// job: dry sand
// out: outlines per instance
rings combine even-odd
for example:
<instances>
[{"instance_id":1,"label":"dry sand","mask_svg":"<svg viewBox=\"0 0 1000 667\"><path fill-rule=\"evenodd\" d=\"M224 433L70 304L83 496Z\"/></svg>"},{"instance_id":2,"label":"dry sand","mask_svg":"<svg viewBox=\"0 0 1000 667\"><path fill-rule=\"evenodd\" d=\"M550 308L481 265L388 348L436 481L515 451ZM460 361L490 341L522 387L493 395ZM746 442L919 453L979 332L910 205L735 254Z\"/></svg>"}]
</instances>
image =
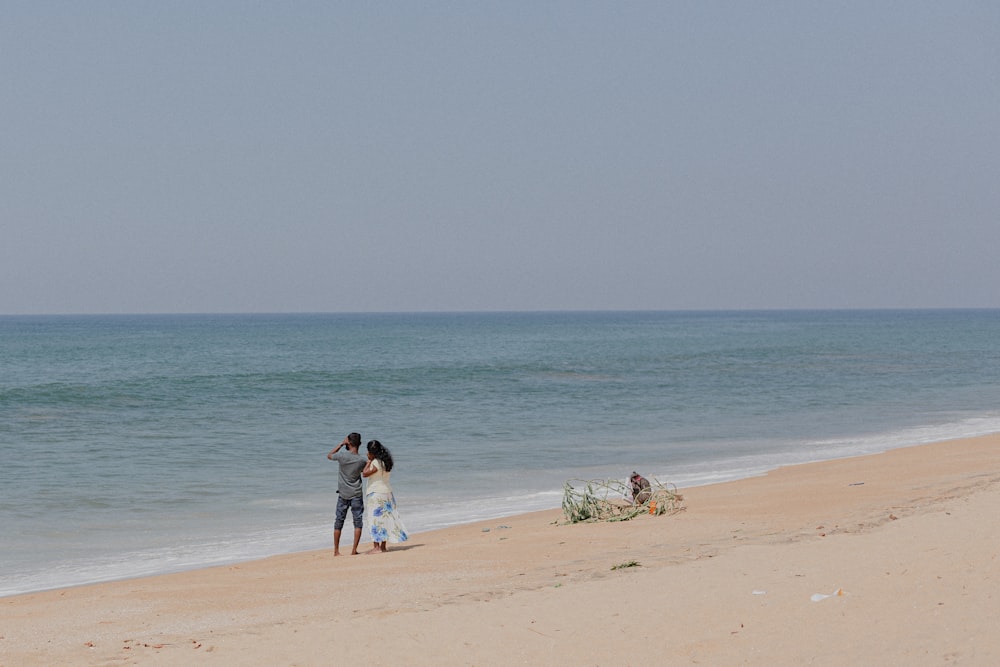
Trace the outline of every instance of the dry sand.
<instances>
[{"instance_id":1,"label":"dry sand","mask_svg":"<svg viewBox=\"0 0 1000 667\"><path fill-rule=\"evenodd\" d=\"M998 532L1000 521L1000 435L907 448L877 455L783 468L762 477L683 490L685 510L672 516L643 516L630 522L563 525L560 511L539 512L420 534L384 555L332 557L332 551L311 552L198 571L0 598L0 665L506 665L1000 665ZM812 595L843 592L817 602Z\"/></svg>"}]
</instances>

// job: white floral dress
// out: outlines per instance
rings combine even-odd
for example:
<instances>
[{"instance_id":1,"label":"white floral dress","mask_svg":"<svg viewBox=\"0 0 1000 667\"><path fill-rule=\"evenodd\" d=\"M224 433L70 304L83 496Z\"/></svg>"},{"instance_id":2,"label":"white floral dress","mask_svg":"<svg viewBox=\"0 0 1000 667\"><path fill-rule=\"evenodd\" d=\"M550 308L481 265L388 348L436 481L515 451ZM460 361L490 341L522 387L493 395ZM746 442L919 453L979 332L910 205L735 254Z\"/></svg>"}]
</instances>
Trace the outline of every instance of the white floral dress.
<instances>
[{"instance_id":1,"label":"white floral dress","mask_svg":"<svg viewBox=\"0 0 1000 667\"><path fill-rule=\"evenodd\" d=\"M386 542L395 543L405 542L408 538L407 532L399 516L395 499L389 481L390 473L384 470L384 466L380 460L374 459L371 466L377 471L367 478L367 485L365 499L366 522L369 528L372 541L376 543Z\"/></svg>"}]
</instances>

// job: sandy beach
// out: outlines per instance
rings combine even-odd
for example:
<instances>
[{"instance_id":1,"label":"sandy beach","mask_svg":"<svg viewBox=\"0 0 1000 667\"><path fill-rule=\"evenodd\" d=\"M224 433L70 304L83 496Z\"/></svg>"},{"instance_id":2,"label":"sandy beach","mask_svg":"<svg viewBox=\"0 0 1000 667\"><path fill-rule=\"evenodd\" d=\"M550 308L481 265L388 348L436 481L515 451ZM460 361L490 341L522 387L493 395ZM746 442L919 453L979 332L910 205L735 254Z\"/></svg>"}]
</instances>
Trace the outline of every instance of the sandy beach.
<instances>
[{"instance_id":1,"label":"sandy beach","mask_svg":"<svg viewBox=\"0 0 1000 667\"><path fill-rule=\"evenodd\" d=\"M0 598L0 665L405 665L687 665L879 665L1000 664L1000 637L995 631L1000 582L997 538L1000 521L1000 439L999 435L904 448L876 455L782 468L758 478L682 490L685 510L669 516L643 516L629 522L564 525L561 511L537 512L416 535L384 555L333 557L331 549L197 571Z\"/></svg>"}]
</instances>

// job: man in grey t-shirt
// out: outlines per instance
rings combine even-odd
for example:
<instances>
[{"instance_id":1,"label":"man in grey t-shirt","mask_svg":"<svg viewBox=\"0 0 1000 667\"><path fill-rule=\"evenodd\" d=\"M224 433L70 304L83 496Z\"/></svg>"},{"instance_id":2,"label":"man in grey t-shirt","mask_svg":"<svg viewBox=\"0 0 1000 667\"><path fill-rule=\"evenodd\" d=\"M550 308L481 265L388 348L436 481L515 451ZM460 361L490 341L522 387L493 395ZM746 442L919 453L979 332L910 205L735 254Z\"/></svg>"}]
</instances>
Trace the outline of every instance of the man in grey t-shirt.
<instances>
[{"instance_id":1,"label":"man in grey t-shirt","mask_svg":"<svg viewBox=\"0 0 1000 667\"><path fill-rule=\"evenodd\" d=\"M363 519L363 500L361 474L367 462L367 457L358 453L362 438L359 433L352 432L327 455L328 459L339 463L338 490L334 536L334 556L340 556L339 546L342 529L344 525L348 508L351 510L354 533L352 555L357 555L362 531Z\"/></svg>"}]
</instances>

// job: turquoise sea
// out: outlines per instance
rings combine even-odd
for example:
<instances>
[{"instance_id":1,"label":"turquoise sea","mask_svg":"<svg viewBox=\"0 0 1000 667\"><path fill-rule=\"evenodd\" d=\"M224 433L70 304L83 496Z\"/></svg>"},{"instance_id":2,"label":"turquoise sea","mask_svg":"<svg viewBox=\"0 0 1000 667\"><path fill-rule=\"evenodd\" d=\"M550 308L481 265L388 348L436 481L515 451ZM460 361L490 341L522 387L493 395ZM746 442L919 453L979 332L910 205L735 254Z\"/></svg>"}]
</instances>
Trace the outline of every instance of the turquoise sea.
<instances>
[{"instance_id":1,"label":"turquoise sea","mask_svg":"<svg viewBox=\"0 0 1000 667\"><path fill-rule=\"evenodd\" d=\"M403 518L412 532L558 506L565 480L626 477L632 470L684 487L756 475L777 466L875 452L901 446L1000 431L1000 310L933 311L654 312L248 315L0 316L0 595L187 569L330 546L337 468L324 455L351 430L384 442L397 460L392 480Z\"/></svg>"}]
</instances>

